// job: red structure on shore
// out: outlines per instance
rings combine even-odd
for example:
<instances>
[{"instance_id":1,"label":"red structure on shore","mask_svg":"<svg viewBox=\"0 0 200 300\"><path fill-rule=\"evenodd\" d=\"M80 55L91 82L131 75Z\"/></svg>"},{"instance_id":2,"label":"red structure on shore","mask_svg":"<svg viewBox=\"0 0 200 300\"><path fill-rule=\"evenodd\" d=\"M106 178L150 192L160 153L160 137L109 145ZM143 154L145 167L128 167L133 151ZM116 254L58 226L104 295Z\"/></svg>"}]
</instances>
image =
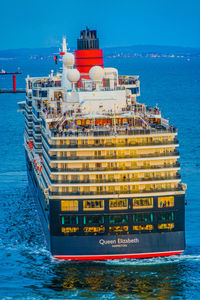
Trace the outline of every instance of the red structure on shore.
<instances>
[{"instance_id":1,"label":"red structure on shore","mask_svg":"<svg viewBox=\"0 0 200 300\"><path fill-rule=\"evenodd\" d=\"M25 93L25 90L16 90L16 75L21 74L23 73L21 72L7 72L4 70L3 69L0 73L0 75L14 75L12 76L13 78L13 89L11 90L0 90L0 93Z\"/></svg>"}]
</instances>

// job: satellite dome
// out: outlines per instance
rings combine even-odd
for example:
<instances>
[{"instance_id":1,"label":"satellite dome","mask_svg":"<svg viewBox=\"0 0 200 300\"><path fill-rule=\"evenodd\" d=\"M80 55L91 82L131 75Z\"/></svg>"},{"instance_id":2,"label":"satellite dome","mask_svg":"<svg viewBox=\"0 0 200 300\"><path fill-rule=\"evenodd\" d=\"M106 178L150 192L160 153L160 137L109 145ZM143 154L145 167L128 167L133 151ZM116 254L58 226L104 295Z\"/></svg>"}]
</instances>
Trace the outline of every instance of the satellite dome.
<instances>
[{"instance_id":1,"label":"satellite dome","mask_svg":"<svg viewBox=\"0 0 200 300\"><path fill-rule=\"evenodd\" d=\"M68 51L63 57L63 61L64 65L68 68L73 67L75 61L74 56L72 53L68 53Z\"/></svg>"},{"instance_id":2,"label":"satellite dome","mask_svg":"<svg viewBox=\"0 0 200 300\"><path fill-rule=\"evenodd\" d=\"M90 78L94 81L102 81L104 75L104 71L102 67L98 66L95 66L91 68L89 72L89 74Z\"/></svg>"},{"instance_id":3,"label":"satellite dome","mask_svg":"<svg viewBox=\"0 0 200 300\"><path fill-rule=\"evenodd\" d=\"M70 69L69 71L68 69L67 76L68 80L73 83L77 82L80 78L80 72L76 69Z\"/></svg>"}]
</instances>

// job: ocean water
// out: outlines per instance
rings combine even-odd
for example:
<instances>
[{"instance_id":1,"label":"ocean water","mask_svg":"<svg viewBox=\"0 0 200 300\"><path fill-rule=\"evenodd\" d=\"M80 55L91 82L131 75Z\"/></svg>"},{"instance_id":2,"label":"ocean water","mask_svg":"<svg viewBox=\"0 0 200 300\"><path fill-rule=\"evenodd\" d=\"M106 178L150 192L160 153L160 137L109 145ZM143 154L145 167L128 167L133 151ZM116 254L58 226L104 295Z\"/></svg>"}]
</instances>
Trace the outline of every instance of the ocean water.
<instances>
[{"instance_id":1,"label":"ocean water","mask_svg":"<svg viewBox=\"0 0 200 300\"><path fill-rule=\"evenodd\" d=\"M120 59L105 59L105 65L117 67L120 74L139 74L141 82L141 94L140 101L148 105L158 104L164 116L170 118L170 122L174 124L178 129L180 145L182 181L188 185L187 193L186 220L186 237L187 247L183 255L166 258L158 258L138 260L128 260L82 263L58 261L52 258L46 247L34 203L28 189L23 142L24 116L17 112L17 102L24 100L24 94L0 94L0 151L1 155L0 170L0 299L141 299L200 299L200 235L199 218L200 201L199 197L200 181L200 59L187 60L174 58L164 59L137 58L124 60ZM31 60L27 61L9 60L0 60L0 67L10 71L16 70L19 65L23 73L17 76L17 88L24 88L26 75L39 76L48 74L56 66L49 60ZM12 86L12 76L0 76L0 88L7 88Z\"/></svg>"}]
</instances>

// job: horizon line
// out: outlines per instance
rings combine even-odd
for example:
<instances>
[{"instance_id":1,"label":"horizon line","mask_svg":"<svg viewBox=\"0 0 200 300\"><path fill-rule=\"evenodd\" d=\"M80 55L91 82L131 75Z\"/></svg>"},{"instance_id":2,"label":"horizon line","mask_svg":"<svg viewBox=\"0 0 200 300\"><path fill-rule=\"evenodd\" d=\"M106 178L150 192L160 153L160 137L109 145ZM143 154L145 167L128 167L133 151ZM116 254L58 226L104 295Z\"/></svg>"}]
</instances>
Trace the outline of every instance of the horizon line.
<instances>
[{"instance_id":1,"label":"horizon line","mask_svg":"<svg viewBox=\"0 0 200 300\"><path fill-rule=\"evenodd\" d=\"M138 44L134 45L130 45L112 46L105 46L100 48L104 49L121 48L138 47L165 47L176 48L189 49L200 50L200 46L198 47L190 46L186 46L168 45L150 44ZM11 51L17 50L15 51L24 50L29 50L50 49L55 48L59 49L59 47L57 46L52 46L48 47L35 47L31 48L27 47L17 48L10 48L0 49L0 51ZM69 49L73 49L73 50L77 47L71 46L73 47L69 47Z\"/></svg>"}]
</instances>

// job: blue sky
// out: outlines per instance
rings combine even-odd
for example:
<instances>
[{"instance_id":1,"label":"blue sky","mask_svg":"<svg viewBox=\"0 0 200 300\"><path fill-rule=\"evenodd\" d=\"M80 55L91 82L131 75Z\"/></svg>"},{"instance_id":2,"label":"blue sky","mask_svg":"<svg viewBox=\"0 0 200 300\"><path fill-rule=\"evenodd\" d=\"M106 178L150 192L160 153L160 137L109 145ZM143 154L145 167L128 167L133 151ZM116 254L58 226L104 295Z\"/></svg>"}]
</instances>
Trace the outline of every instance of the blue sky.
<instances>
[{"instance_id":1,"label":"blue sky","mask_svg":"<svg viewBox=\"0 0 200 300\"><path fill-rule=\"evenodd\" d=\"M58 46L61 41L64 34L66 35L69 45L75 46L77 38L81 29L87 25L89 28L98 30L98 34L101 39L101 47L110 46L143 45L168 45L183 46L200 47L200 0L112 0L101 0L97 1L93 0L65 0L61 1L49 0L1 0L0 3L1 12L0 17L1 22L0 31L0 49L31 48L36 48L54 46Z\"/></svg>"}]
</instances>

